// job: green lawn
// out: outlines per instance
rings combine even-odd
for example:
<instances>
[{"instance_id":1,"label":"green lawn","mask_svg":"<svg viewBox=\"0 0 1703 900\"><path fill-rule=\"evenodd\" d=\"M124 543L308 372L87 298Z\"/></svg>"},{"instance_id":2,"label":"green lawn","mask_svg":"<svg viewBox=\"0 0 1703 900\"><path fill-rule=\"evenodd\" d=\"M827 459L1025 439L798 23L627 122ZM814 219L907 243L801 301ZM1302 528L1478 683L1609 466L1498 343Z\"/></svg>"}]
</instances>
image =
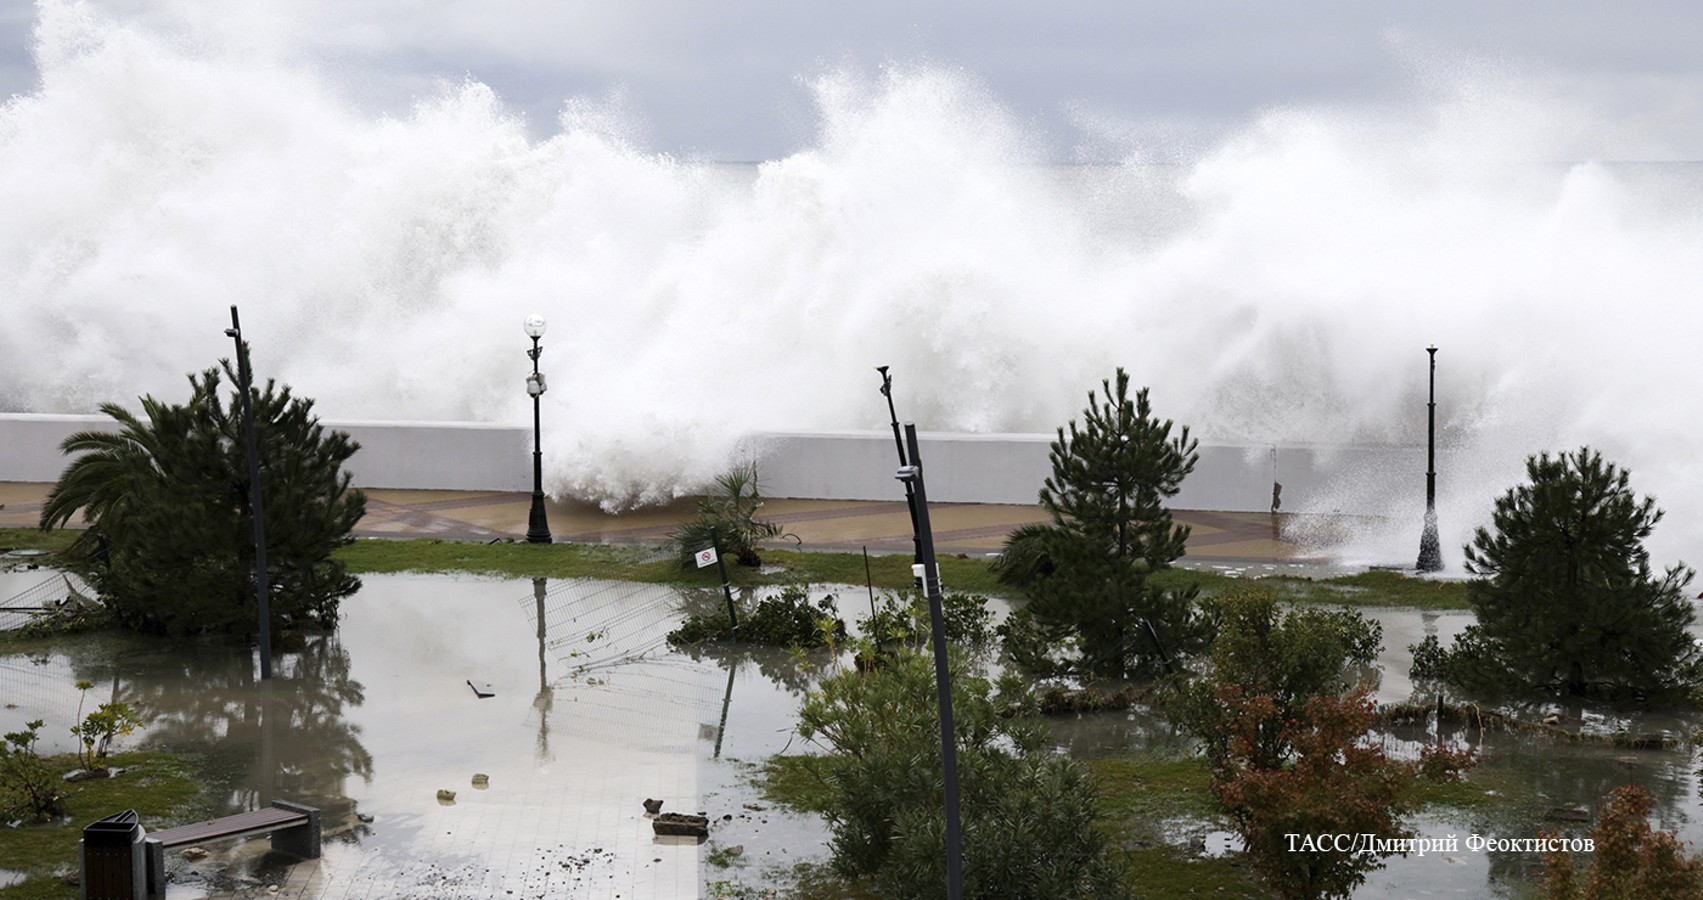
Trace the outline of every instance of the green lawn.
<instances>
[{"instance_id":1,"label":"green lawn","mask_svg":"<svg viewBox=\"0 0 1703 900\"><path fill-rule=\"evenodd\" d=\"M694 586L719 585L716 568L682 570L672 561L657 558L656 549L617 545L537 544L502 542L489 544L421 539L360 539L337 553L355 573L459 573L508 578L562 578L591 577ZM1413 578L1394 571L1373 571L1325 579L1273 575L1256 581L1295 602L1447 609L1469 609L1465 582ZM860 553L812 552L772 549L763 551L764 571L730 567L730 578L738 586L761 586L796 582L864 584L866 558ZM1014 593L997 582L987 558L940 558L941 578L950 590L995 596ZM1251 580L1214 572L1177 568L1159 572L1152 579L1160 587L1181 587L1194 583L1208 596L1247 586ZM868 556L869 577L876 588L898 589L911 584L910 557L900 554ZM0 528L0 549L24 548L58 550L69 544L75 532Z\"/></svg>"},{"instance_id":2,"label":"green lawn","mask_svg":"<svg viewBox=\"0 0 1703 900\"><path fill-rule=\"evenodd\" d=\"M123 772L112 778L72 783L65 785L69 819L58 823L11 828L0 826L0 869L27 874L23 881L0 889L0 900L37 900L41 898L77 898L80 890L66 884L59 875L77 871L77 847L83 828L95 820L125 810L135 810L148 830L196 821L207 815L201 760L196 756L151 752L116 753L108 763ZM50 769L56 773L78 768L74 754L46 758Z\"/></svg>"}]
</instances>

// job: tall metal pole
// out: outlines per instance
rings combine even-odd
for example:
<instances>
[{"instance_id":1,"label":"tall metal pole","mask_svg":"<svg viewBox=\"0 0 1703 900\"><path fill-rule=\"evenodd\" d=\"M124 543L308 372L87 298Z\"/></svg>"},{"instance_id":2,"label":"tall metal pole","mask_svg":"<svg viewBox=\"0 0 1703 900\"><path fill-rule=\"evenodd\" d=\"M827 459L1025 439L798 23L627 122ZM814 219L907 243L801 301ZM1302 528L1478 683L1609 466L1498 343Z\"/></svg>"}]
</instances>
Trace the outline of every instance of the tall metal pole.
<instances>
[{"instance_id":1,"label":"tall metal pole","mask_svg":"<svg viewBox=\"0 0 1703 900\"><path fill-rule=\"evenodd\" d=\"M1443 568L1435 507L1436 487L1435 454L1435 362L1436 346L1428 346L1429 372L1427 489L1424 525L1416 568L1421 572L1435 572Z\"/></svg>"},{"instance_id":2,"label":"tall metal pole","mask_svg":"<svg viewBox=\"0 0 1703 900\"><path fill-rule=\"evenodd\" d=\"M544 378L539 372L538 359L542 352L539 342L544 330L544 322L541 316L531 316L526 321L526 329L534 346L527 352L533 364L532 374L527 380L527 389L533 400L534 424L533 487L526 540L531 543L551 543L553 539L548 526L542 482L540 404L541 397L546 389Z\"/></svg>"},{"instance_id":3,"label":"tall metal pole","mask_svg":"<svg viewBox=\"0 0 1703 900\"><path fill-rule=\"evenodd\" d=\"M237 305L230 306L232 326L224 332L234 340L238 359L238 374L250 485L250 500L254 521L256 552L256 590L258 614L261 680L270 680L272 673L269 604L269 591L263 505L256 435L251 398L251 375L246 344L242 337Z\"/></svg>"},{"instance_id":4,"label":"tall metal pole","mask_svg":"<svg viewBox=\"0 0 1703 900\"><path fill-rule=\"evenodd\" d=\"M922 579L929 604L943 756L943 777L945 793L947 872L947 895L950 900L961 900L963 893L962 856L955 733L944 627L942 590L927 509L926 494L915 424L906 422L904 434L910 463L899 468L897 477L906 483L908 495L913 496L917 527L916 535L921 554Z\"/></svg>"},{"instance_id":5,"label":"tall metal pole","mask_svg":"<svg viewBox=\"0 0 1703 900\"><path fill-rule=\"evenodd\" d=\"M892 378L888 371L888 366L875 367L882 378L881 393L886 399L890 414L890 421L897 449L899 465L903 467L909 464L905 445L897 418L891 388ZM913 527L913 563L922 563L923 559L921 543L918 537L918 506L913 487L908 480L905 484L907 504Z\"/></svg>"}]
</instances>

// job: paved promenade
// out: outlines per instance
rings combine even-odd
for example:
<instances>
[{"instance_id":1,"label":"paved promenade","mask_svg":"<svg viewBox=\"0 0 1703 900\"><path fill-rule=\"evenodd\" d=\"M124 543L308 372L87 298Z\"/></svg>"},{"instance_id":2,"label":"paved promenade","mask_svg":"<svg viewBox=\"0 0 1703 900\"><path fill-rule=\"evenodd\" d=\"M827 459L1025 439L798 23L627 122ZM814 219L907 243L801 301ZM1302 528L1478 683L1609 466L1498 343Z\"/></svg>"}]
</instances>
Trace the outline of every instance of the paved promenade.
<instances>
[{"instance_id":1,"label":"paved promenade","mask_svg":"<svg viewBox=\"0 0 1703 900\"><path fill-rule=\"evenodd\" d=\"M528 524L530 493L380 489L367 491L367 513L355 530L360 537L434 537L448 540L485 541L524 538ZM911 525L903 498L885 502L785 499L767 500L762 517L780 524L790 535L776 545L794 544L805 549L886 552L902 552L911 549ZM1187 562L1260 563L1321 562L1324 554L1282 538L1285 515L1177 510L1174 519L1191 527ZM666 506L612 515L590 504L552 500L547 503L549 525L555 541L589 543L658 543L672 529L695 514L692 500L683 499ZM1010 530L1025 524L1048 521L1044 511L1033 505L931 503L929 511L938 554L981 555L998 552ZM29 527L36 524L49 484L0 482L0 527Z\"/></svg>"}]
</instances>

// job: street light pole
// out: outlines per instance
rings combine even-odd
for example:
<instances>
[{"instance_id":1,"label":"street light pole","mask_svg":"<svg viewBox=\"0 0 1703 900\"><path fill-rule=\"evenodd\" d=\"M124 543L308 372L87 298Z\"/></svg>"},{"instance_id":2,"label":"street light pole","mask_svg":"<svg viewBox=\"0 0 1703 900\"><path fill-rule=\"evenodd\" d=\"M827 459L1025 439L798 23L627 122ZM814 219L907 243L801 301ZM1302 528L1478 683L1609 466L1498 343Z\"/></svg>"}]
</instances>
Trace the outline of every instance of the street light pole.
<instances>
[{"instance_id":1,"label":"street light pole","mask_svg":"<svg viewBox=\"0 0 1703 900\"><path fill-rule=\"evenodd\" d=\"M541 353L540 340L546 329L545 319L540 315L534 314L527 317L524 323L525 333L531 338L532 346L528 353L533 365L532 373L526 378L527 392L532 397L534 417L533 487L526 540L531 543L551 543L553 539L548 527L542 483L540 398L547 389L544 376L539 371L538 360Z\"/></svg>"},{"instance_id":2,"label":"street light pole","mask_svg":"<svg viewBox=\"0 0 1703 900\"><path fill-rule=\"evenodd\" d=\"M270 680L272 673L268 579L263 505L255 426L250 392L252 379L246 345L242 337L237 306L231 305L231 327L224 332L235 341L238 364L238 375L250 486L250 500L254 521L256 551L255 555L261 677L263 681Z\"/></svg>"},{"instance_id":3,"label":"street light pole","mask_svg":"<svg viewBox=\"0 0 1703 900\"><path fill-rule=\"evenodd\" d=\"M936 671L938 707L942 742L947 881L947 897L951 900L960 900L963 896L962 856L955 732L944 624L942 588L927 509L926 493L915 423L905 423L905 437L908 463L899 469L896 477L905 483L908 495L913 497L917 526L916 535L920 552L920 562L912 568L917 570L929 603L932 643Z\"/></svg>"},{"instance_id":4,"label":"street light pole","mask_svg":"<svg viewBox=\"0 0 1703 900\"><path fill-rule=\"evenodd\" d=\"M1443 568L1435 507L1436 491L1435 448L1435 355L1438 348L1434 345L1428 347L1429 362L1428 441L1427 486L1426 507L1422 537L1416 568L1420 572L1436 572Z\"/></svg>"},{"instance_id":5,"label":"street light pole","mask_svg":"<svg viewBox=\"0 0 1703 900\"><path fill-rule=\"evenodd\" d=\"M909 464L892 396L892 377L888 371L889 367L884 365L876 368L882 379L881 392L886 399L890 414L890 422L897 450L899 465L903 467ZM919 536L917 503L913 485L905 481L907 506L913 527L913 564L919 564L923 562L922 550Z\"/></svg>"}]
</instances>

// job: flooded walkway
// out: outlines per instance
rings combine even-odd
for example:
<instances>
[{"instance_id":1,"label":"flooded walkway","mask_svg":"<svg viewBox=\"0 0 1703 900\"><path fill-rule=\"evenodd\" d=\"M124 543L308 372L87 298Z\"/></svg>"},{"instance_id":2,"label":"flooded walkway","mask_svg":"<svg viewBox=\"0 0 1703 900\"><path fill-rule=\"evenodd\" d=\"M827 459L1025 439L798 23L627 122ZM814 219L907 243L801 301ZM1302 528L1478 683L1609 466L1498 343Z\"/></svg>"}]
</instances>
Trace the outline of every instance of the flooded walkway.
<instances>
[{"instance_id":1,"label":"flooded walkway","mask_svg":"<svg viewBox=\"0 0 1703 900\"><path fill-rule=\"evenodd\" d=\"M451 540L523 539L528 527L531 494L465 491L368 490L367 513L354 532L360 537L432 537ZM762 517L780 524L804 549L885 552L910 551L912 544L911 523L903 498L888 502L781 499L765 500ZM1326 555L1289 537L1301 516L1230 512L1174 511L1175 520L1192 528L1186 560L1193 563L1322 563ZM590 543L660 543L674 527L696 515L693 501L687 498L665 506L612 515L588 503L547 500L549 527L556 541ZM938 553L980 555L998 552L1011 530L1026 524L1049 521L1044 511L1036 505L930 503L930 514ZM34 527L50 485L0 481L0 527ZM1308 522L1307 532L1319 533L1316 523Z\"/></svg>"},{"instance_id":2,"label":"flooded walkway","mask_svg":"<svg viewBox=\"0 0 1703 900\"><path fill-rule=\"evenodd\" d=\"M125 743L204 755L209 786L231 813L287 798L324 810L324 858L301 863L268 854L265 840L209 844L212 857L195 863L168 855L172 898L263 896L315 898L697 897L705 884L698 841L654 836L642 801L661 798L664 811L709 814L715 845L742 844L758 866L816 851L824 831L818 822L769 810L754 810L739 759L759 761L787 744L804 676L772 681L757 657L697 658L667 652L662 637L679 621L681 594L659 586L585 580L538 582L402 575L365 577L335 633L279 657L273 681L259 682L252 652L211 641L171 642L118 635L74 636L49 658L0 658L0 687L13 702L0 715L6 728L36 717L64 723L76 707L75 681L82 678L145 711L148 727ZM69 750L68 739L48 727L41 750Z\"/></svg>"}]
</instances>

